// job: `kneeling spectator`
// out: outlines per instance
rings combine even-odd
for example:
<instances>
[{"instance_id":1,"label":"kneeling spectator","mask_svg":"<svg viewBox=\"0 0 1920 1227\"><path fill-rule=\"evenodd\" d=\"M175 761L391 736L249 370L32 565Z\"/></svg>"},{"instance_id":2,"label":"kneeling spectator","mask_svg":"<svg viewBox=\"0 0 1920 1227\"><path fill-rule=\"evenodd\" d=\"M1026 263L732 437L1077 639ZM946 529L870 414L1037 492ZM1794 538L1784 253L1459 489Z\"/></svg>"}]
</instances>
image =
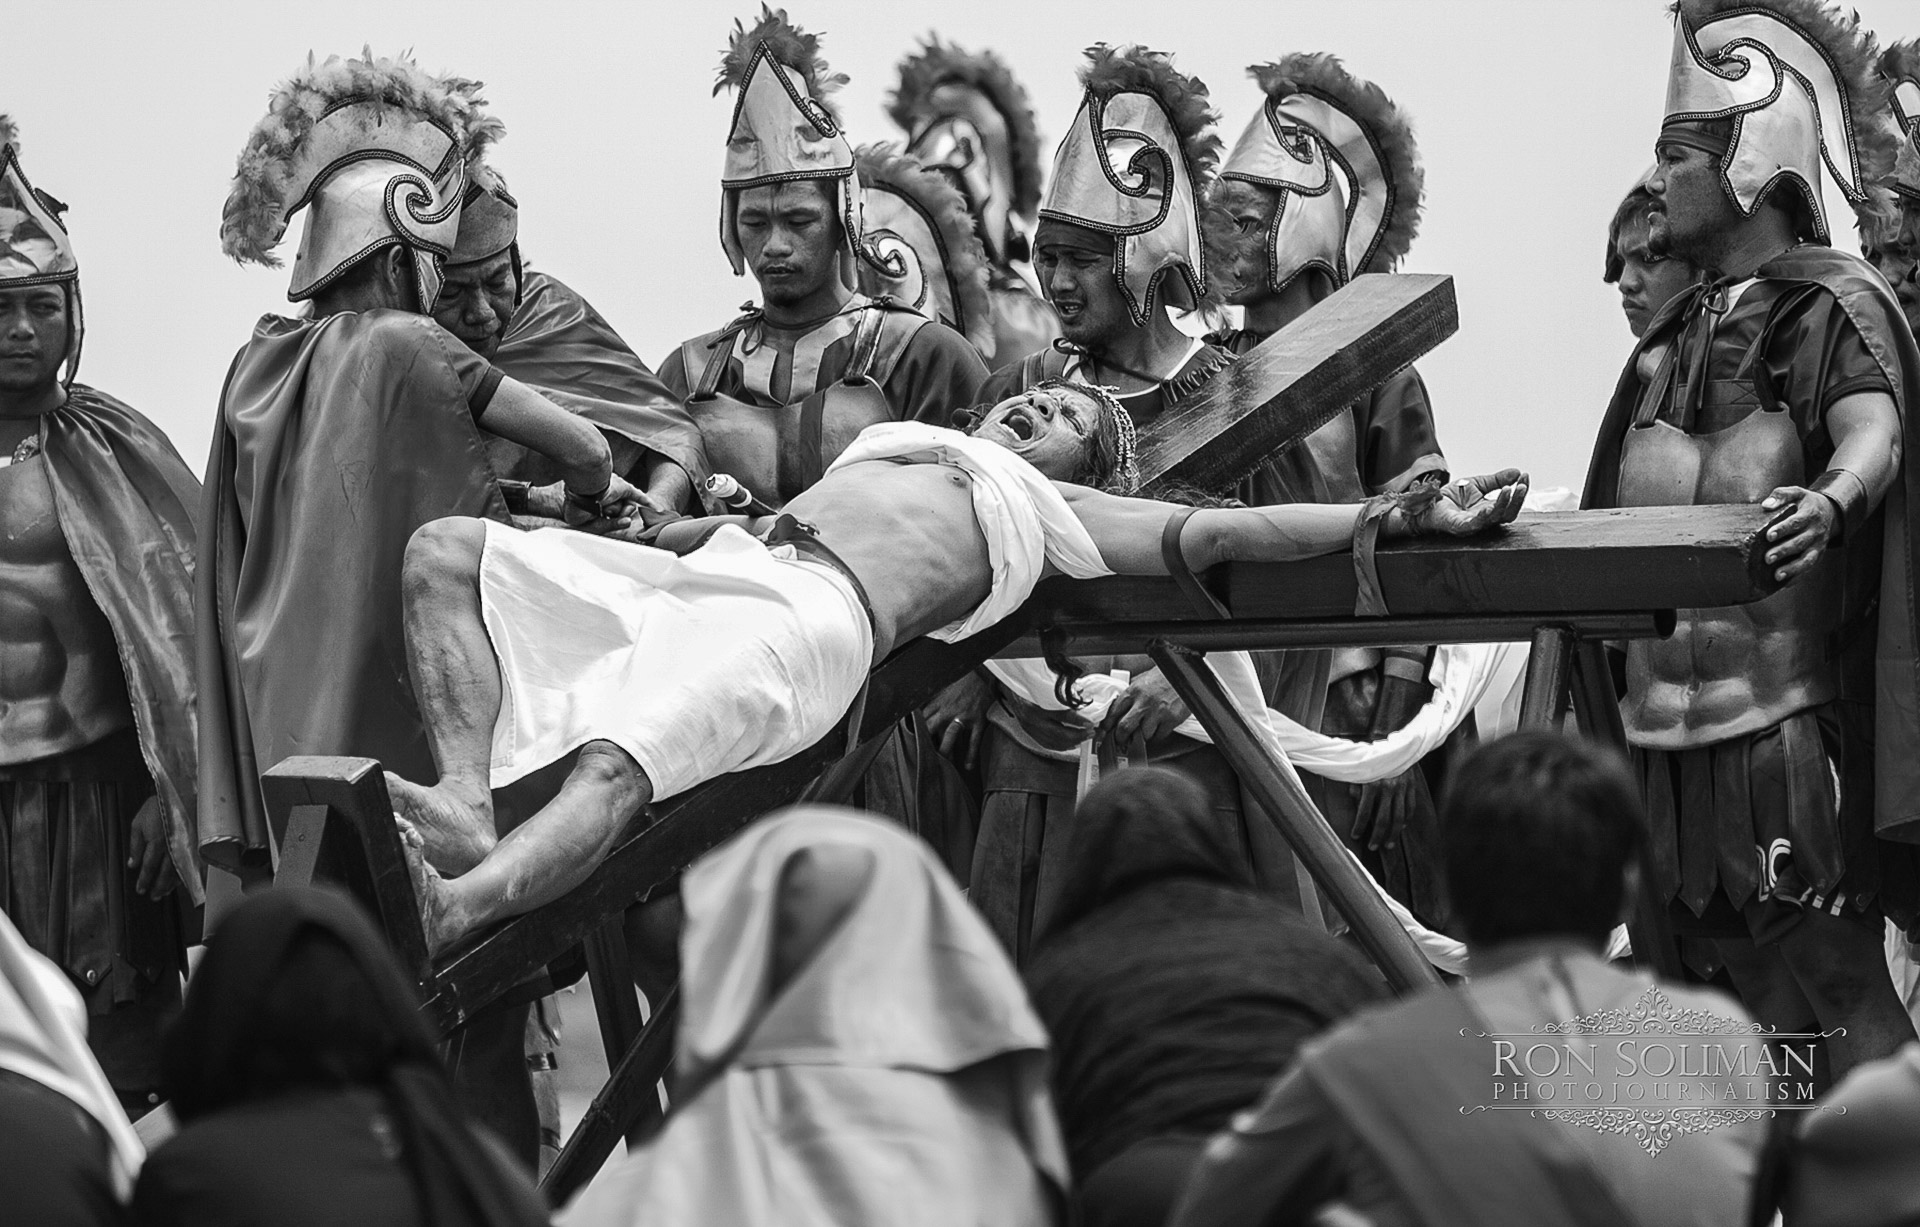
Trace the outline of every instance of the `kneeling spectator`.
<instances>
[{"instance_id":1,"label":"kneeling spectator","mask_svg":"<svg viewBox=\"0 0 1920 1227\"><path fill-rule=\"evenodd\" d=\"M1055 1043L1054 1092L1075 1176L1078 1220L1084 1227L1129 1227L1164 1223L1208 1137L1255 1100L1305 1039L1382 995L1381 979L1336 940L1305 925L1287 904L1255 892L1244 851L1226 846L1226 827L1213 818L1207 793L1189 777L1160 767L1109 775L1082 798L1068 839L1060 898L1027 972L1030 993Z\"/></svg>"},{"instance_id":2,"label":"kneeling spectator","mask_svg":"<svg viewBox=\"0 0 1920 1227\"><path fill-rule=\"evenodd\" d=\"M164 1068L172 1107L183 1128L151 1155L136 1187L134 1209L140 1227L236 1227L270 1223L280 1227L531 1227L549 1222L545 1207L502 1144L478 1134L460 1111L415 996L371 923L344 897L302 888L276 888L255 894L226 918L190 983L183 1012L168 1038Z\"/></svg>"}]
</instances>

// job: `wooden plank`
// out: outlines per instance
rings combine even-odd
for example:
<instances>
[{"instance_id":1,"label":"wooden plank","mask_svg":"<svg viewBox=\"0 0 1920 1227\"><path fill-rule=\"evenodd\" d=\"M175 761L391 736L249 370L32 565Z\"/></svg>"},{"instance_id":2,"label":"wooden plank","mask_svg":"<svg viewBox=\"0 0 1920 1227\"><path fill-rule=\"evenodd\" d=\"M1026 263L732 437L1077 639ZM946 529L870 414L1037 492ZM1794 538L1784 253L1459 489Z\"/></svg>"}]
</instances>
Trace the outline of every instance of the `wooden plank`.
<instances>
[{"instance_id":1,"label":"wooden plank","mask_svg":"<svg viewBox=\"0 0 1920 1227\"><path fill-rule=\"evenodd\" d=\"M1560 732L1569 697L1569 680L1575 636L1563 626L1543 625L1536 629L1531 639L1523 689L1522 702L1517 722L1519 730Z\"/></svg>"},{"instance_id":2,"label":"wooden plank","mask_svg":"<svg viewBox=\"0 0 1920 1227\"><path fill-rule=\"evenodd\" d=\"M1391 616L1372 618L1188 620L1136 622L1071 622L1060 625L1067 637L1063 646L1070 656L1145 654L1156 639L1197 651L1254 651L1352 647L1387 647L1412 643L1499 643L1529 640L1542 624L1553 623L1586 637L1610 640L1662 638L1672 633L1675 621L1673 610L1580 614L1515 612L1484 615ZM998 654L998 659L1033 658L1045 655L1037 633L1023 636Z\"/></svg>"},{"instance_id":3,"label":"wooden plank","mask_svg":"<svg viewBox=\"0 0 1920 1227\"><path fill-rule=\"evenodd\" d=\"M660 1114L656 1086L670 1066L679 1013L679 986L667 992L637 1040L618 1061L540 1185L551 1204L562 1206L600 1169L622 1136L643 1131Z\"/></svg>"},{"instance_id":4,"label":"wooden plank","mask_svg":"<svg viewBox=\"0 0 1920 1227\"><path fill-rule=\"evenodd\" d=\"M299 806L324 806L329 814L321 845L313 861L311 877L339 882L373 911L404 969L424 986L431 978L431 961L380 765L372 758L295 756L281 761L262 775L261 782L270 823L277 826L276 837L285 841L287 820Z\"/></svg>"},{"instance_id":5,"label":"wooden plank","mask_svg":"<svg viewBox=\"0 0 1920 1227\"><path fill-rule=\"evenodd\" d=\"M1176 479L1210 491L1224 489L1254 470L1264 458L1306 437L1351 403L1438 345L1459 328L1452 278L1433 274L1376 274L1359 276L1205 383L1179 410L1148 423L1140 432L1138 455L1144 484Z\"/></svg>"},{"instance_id":6,"label":"wooden plank","mask_svg":"<svg viewBox=\"0 0 1920 1227\"><path fill-rule=\"evenodd\" d=\"M1469 539L1443 538L1393 542L1380 547L1375 557L1387 606L1396 615L1487 615L1492 611L1544 615L1726 606L1760 599L1778 588L1762 560L1764 549L1758 535L1771 516L1755 504L1526 513L1504 530ZM1297 562L1228 564L1203 577L1239 619L1352 617L1357 589L1350 555L1344 552ZM1035 624L1197 619L1201 617L1168 578L1119 576L1083 581L1052 578L1039 585L1027 608Z\"/></svg>"}]
</instances>

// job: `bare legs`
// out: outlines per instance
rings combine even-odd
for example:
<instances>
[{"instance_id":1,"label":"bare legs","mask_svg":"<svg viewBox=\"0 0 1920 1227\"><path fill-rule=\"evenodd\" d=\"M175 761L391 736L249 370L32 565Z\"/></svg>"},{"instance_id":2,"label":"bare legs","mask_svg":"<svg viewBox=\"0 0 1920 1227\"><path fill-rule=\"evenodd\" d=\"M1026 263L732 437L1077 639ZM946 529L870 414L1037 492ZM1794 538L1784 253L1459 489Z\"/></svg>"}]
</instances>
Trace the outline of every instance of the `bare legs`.
<instances>
[{"instance_id":1,"label":"bare legs","mask_svg":"<svg viewBox=\"0 0 1920 1227\"><path fill-rule=\"evenodd\" d=\"M593 741L584 746L574 768L556 799L498 842L487 856L459 877L444 878L430 863L423 842L411 827L403 826L403 837L431 951L435 951L492 922L535 909L564 895L585 881L611 851L652 796L652 785L630 755L605 741Z\"/></svg>"},{"instance_id":2,"label":"bare legs","mask_svg":"<svg viewBox=\"0 0 1920 1227\"><path fill-rule=\"evenodd\" d=\"M479 863L495 845L495 834L489 780L492 731L502 704L502 677L482 618L479 578L485 535L484 521L452 517L423 525L409 541L404 563L402 590L410 675L440 779L431 788L386 775L397 814L418 829L427 860L444 873L460 873Z\"/></svg>"},{"instance_id":3,"label":"bare legs","mask_svg":"<svg viewBox=\"0 0 1920 1227\"><path fill-rule=\"evenodd\" d=\"M560 897L587 878L651 798L652 786L631 756L606 741L588 742L556 798L505 838L496 838L489 781L492 733L502 702L502 678L481 614L479 578L486 528L481 520L447 518L422 527L409 542L402 584L411 675L440 779L430 788L389 775L388 779L431 946L436 950L495 920L527 911Z\"/></svg>"}]
</instances>

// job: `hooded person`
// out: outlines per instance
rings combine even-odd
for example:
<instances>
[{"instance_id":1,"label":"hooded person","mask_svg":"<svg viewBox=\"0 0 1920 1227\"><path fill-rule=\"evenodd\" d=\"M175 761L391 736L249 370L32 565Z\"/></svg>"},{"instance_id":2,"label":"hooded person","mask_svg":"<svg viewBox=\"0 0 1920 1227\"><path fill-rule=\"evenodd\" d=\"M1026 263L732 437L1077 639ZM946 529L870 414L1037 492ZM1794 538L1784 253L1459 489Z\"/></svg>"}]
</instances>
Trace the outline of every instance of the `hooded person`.
<instances>
[{"instance_id":1,"label":"hooded person","mask_svg":"<svg viewBox=\"0 0 1920 1227\"><path fill-rule=\"evenodd\" d=\"M961 194L988 261L991 329L975 343L991 366L1003 366L1042 348L1058 335L1058 319L1032 286L1030 241L1041 196L1042 149L1030 99L1002 60L992 51L972 52L930 34L899 66L899 80L887 103L889 117L907 135L907 153L947 176Z\"/></svg>"},{"instance_id":2,"label":"hooded person","mask_svg":"<svg viewBox=\"0 0 1920 1227\"><path fill-rule=\"evenodd\" d=\"M764 7L753 27L737 21L714 90L735 92L721 183L720 242L736 276L752 272L764 300L724 326L683 342L660 367L660 377L699 426L713 472L730 476L764 505L776 508L815 482L861 430L880 421L919 420L946 425L953 410L974 403L987 369L966 337L901 302L860 292L859 265L878 261L865 236L856 156L830 98L847 77L832 73L820 54L820 38L789 23L784 11Z\"/></svg>"},{"instance_id":3,"label":"hooded person","mask_svg":"<svg viewBox=\"0 0 1920 1227\"><path fill-rule=\"evenodd\" d=\"M981 402L992 403L1054 377L1113 386L1138 426L1174 409L1234 355L1180 330L1167 311L1192 311L1211 304L1207 260L1202 240L1201 205L1221 150L1204 82L1177 71L1169 54L1137 46L1094 45L1080 71L1083 100L1056 152L1034 239L1035 267L1044 294L1061 318L1061 338L999 370L982 390Z\"/></svg>"},{"instance_id":4,"label":"hooded person","mask_svg":"<svg viewBox=\"0 0 1920 1227\"><path fill-rule=\"evenodd\" d=\"M564 477L569 522L593 528L625 525L635 491L613 471L608 441L589 420L558 407L444 330L429 315L458 234L469 146L478 144L479 83L428 74L405 57L377 58L313 60L277 88L243 150L222 220L222 246L236 261L270 265L292 215L306 214L288 295L311 308L300 317L265 314L230 366L215 424L198 555L196 662L199 682L201 846L206 860L233 874L264 875L272 854L258 774L291 755L357 755L412 775L434 770L408 675L401 618L401 564L416 528L452 513L506 521L509 513L488 462L483 434L501 435L546 457ZM512 1004L483 1025L499 1027L513 1067L467 1077L487 1046L470 1023L457 1072L467 1088L500 1087L501 1106L486 1117L531 1159L537 1142Z\"/></svg>"},{"instance_id":5,"label":"hooded person","mask_svg":"<svg viewBox=\"0 0 1920 1227\"><path fill-rule=\"evenodd\" d=\"M614 452L615 469L664 510L683 511L708 474L698 429L665 386L590 303L551 273L528 266L522 255L519 233L520 206L501 175L481 158L493 138L494 124L476 109L469 131L468 174L457 234L434 310L434 320L504 372L599 427ZM490 434L486 438L488 457L501 479L511 512L558 519L565 496L553 464L518 443Z\"/></svg>"},{"instance_id":6,"label":"hooded person","mask_svg":"<svg viewBox=\"0 0 1920 1227\"><path fill-rule=\"evenodd\" d=\"M865 1227L907 1221L937 1227L990 1223L1034 1227L1055 1223L1068 1175L1046 1083L1047 1039L1006 956L926 846L897 828L853 811L819 806L786 810L760 821L692 866L684 877L683 1007L675 1044L674 1107L658 1135L589 1187L557 1220L568 1227L619 1227L649 1223L725 1223L735 1227L804 1223Z\"/></svg>"},{"instance_id":7,"label":"hooded person","mask_svg":"<svg viewBox=\"0 0 1920 1227\"><path fill-rule=\"evenodd\" d=\"M1212 338L1237 354L1245 353L1359 275L1393 270L1418 234L1425 177L1410 120L1378 86L1353 76L1336 56L1324 53L1297 53L1248 70L1265 97L1225 160L1210 193L1206 235L1226 299L1244 310L1244 326ZM1410 365L1343 410L1300 444L1266 459L1246 483L1248 502L1346 502L1448 480L1425 383ZM1430 699L1431 647L1407 646L1265 653L1270 704L1307 728L1355 740L1377 740L1407 725ZM1444 772L1445 751L1399 774L1361 786L1305 777L1323 813L1383 884L1431 926L1447 919L1437 851L1437 816L1432 796Z\"/></svg>"},{"instance_id":8,"label":"hooded person","mask_svg":"<svg viewBox=\"0 0 1920 1227\"><path fill-rule=\"evenodd\" d=\"M167 1080L179 1130L149 1156L134 1193L137 1222L222 1227L271 1222L286 1227L529 1227L549 1221L541 1199L498 1141L475 1128L460 1109L415 996L373 923L346 896L290 886L259 892L231 912L210 942L168 1043Z\"/></svg>"},{"instance_id":9,"label":"hooded person","mask_svg":"<svg viewBox=\"0 0 1920 1227\"><path fill-rule=\"evenodd\" d=\"M1192 780L1151 766L1104 777L1081 801L1079 821L1068 835L1067 878L1024 978L1054 1047L1052 1083L1070 1158L1082 1224L1164 1222L1208 1138L1260 1095L1305 1039L1382 996L1377 975L1335 938L1307 926L1286 904L1258 893L1242 858L1207 817L1206 796Z\"/></svg>"},{"instance_id":10,"label":"hooded person","mask_svg":"<svg viewBox=\"0 0 1920 1227\"><path fill-rule=\"evenodd\" d=\"M1890 115L1898 140L1893 167L1886 181L1898 205L1898 213L1863 233L1863 254L1887 279L1900 301L1910 327L1920 336L1920 38L1887 47L1881 58L1878 69L1889 90Z\"/></svg>"},{"instance_id":11,"label":"hooded person","mask_svg":"<svg viewBox=\"0 0 1920 1227\"><path fill-rule=\"evenodd\" d=\"M60 203L28 182L12 120L0 114L0 652L0 805L0 904L30 945L60 965L86 997L94 1048L131 1111L157 1102L159 1030L178 1003L187 939L197 934L203 880L196 840L192 590L198 483L161 430L130 406L76 380L84 333L78 265Z\"/></svg>"},{"instance_id":12,"label":"hooded person","mask_svg":"<svg viewBox=\"0 0 1920 1227\"><path fill-rule=\"evenodd\" d=\"M0 1135L8 1140L0 1156L0 1197L17 1221L73 1227L118 1224L146 1151L87 1044L85 1003L62 969L31 948L5 914L0 912Z\"/></svg>"},{"instance_id":13,"label":"hooded person","mask_svg":"<svg viewBox=\"0 0 1920 1227\"><path fill-rule=\"evenodd\" d=\"M1821 167L1869 229L1893 216L1883 179L1896 153L1872 38L1852 16L1817 0L1685 0L1677 8L1665 120L1648 180L1652 248L1702 267L1705 279L1661 308L1630 357L1599 430L1582 505L1587 507L1756 502L1773 513L1764 561L1779 591L1745 607L1683 611L1670 638L1628 644L1622 715L1651 820L1650 887L1682 936L1709 936L1751 1009L1781 1031L1824 1031L1833 1076L1915 1038L1883 960L1883 915L1905 924L1916 916L1912 844L1920 839L1920 699L1912 589L1916 544L1908 524L1916 495L1914 399L1920 392L1920 351L1886 282L1861 260L1832 249Z\"/></svg>"}]
</instances>

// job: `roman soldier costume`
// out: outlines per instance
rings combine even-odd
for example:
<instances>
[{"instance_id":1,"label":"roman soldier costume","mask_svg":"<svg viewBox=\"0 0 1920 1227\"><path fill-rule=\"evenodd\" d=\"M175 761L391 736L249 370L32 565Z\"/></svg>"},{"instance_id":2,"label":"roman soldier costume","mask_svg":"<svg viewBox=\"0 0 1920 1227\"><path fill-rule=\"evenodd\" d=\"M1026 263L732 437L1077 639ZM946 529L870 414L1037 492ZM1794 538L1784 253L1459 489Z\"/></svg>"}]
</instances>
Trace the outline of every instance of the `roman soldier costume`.
<instances>
[{"instance_id":1,"label":"roman soldier costume","mask_svg":"<svg viewBox=\"0 0 1920 1227\"><path fill-rule=\"evenodd\" d=\"M1583 500L1587 507L1757 502L1779 485L1805 486L1832 499L1842 516L1840 535L1809 571L1758 603L1723 609L1684 610L1672 638L1629 643L1623 717L1649 803L1653 889L1685 906L1674 914L1745 926L1761 942L1812 907L1878 924L1877 909L1904 921L1914 914L1908 843L1920 841L1920 693L1912 587L1916 555L1909 519L1916 495L1914 399L1920 392L1920 353L1885 282L1861 261L1827 247L1831 227L1819 189L1821 164L1867 225L1891 212L1875 181L1893 156L1893 129L1879 113L1871 40L1852 19L1817 3L1774 0L1766 5L1686 2L1679 6L1662 141L1695 147L1720 158L1722 190L1748 216L1771 197L1785 197L1799 216L1803 242L1763 263L1749 279L1718 278L1677 297L1658 313L1625 369L1599 434ZM1907 462L1890 482L1834 466L1826 410L1842 397L1869 391L1889 394L1901 416Z\"/></svg>"},{"instance_id":2,"label":"roman soldier costume","mask_svg":"<svg viewBox=\"0 0 1920 1227\"><path fill-rule=\"evenodd\" d=\"M989 295L989 265L963 196L940 171L886 145L867 145L857 151L856 166L863 193L863 207L870 258L858 263L861 292L901 302L962 334L985 354L993 345L994 316Z\"/></svg>"},{"instance_id":3,"label":"roman soldier costume","mask_svg":"<svg viewBox=\"0 0 1920 1227\"><path fill-rule=\"evenodd\" d=\"M1359 274L1390 271L1405 254L1418 231L1425 177L1408 117L1377 86L1355 77L1330 53L1301 53L1248 69L1266 97L1225 160L1216 184L1245 183L1273 201L1272 220L1257 238L1264 253L1264 280L1265 292L1277 296L1305 277L1315 294L1329 294ZM1299 502L1354 503L1448 477L1427 392L1417 371L1408 366L1296 445L1268 458L1247 481L1242 497L1256 505ZM1431 652L1423 647L1296 651L1266 655L1270 704L1307 728L1364 742L1393 732L1418 711L1389 711L1389 674L1425 691ZM1364 787L1306 777L1320 807L1389 890L1431 925L1445 922L1438 820L1432 800L1445 751L1423 764L1424 776L1407 781L1412 793L1401 833L1392 846L1369 850L1355 835ZM1244 355L1271 333L1244 329L1215 335L1214 341Z\"/></svg>"},{"instance_id":4,"label":"roman soldier costume","mask_svg":"<svg viewBox=\"0 0 1920 1227\"><path fill-rule=\"evenodd\" d=\"M662 364L661 377L698 423L713 472L729 474L765 503L776 507L818 480L827 466L867 425L912 418L948 425L952 409L973 403L986 368L964 338L905 304L856 292L834 316L804 329L778 328L753 305L728 325L685 342ZM737 23L716 87L736 91L722 179L721 243L737 276L746 273L746 255L736 224L742 191L803 178L828 184L842 234L841 278L850 291L858 286L857 264L877 259L867 247L855 153L828 98L846 78L831 73L819 54L819 39L789 24L783 11L766 10L751 29Z\"/></svg>"},{"instance_id":5,"label":"roman soldier costume","mask_svg":"<svg viewBox=\"0 0 1920 1227\"><path fill-rule=\"evenodd\" d=\"M1030 100L999 57L990 51L972 52L931 35L899 67L899 81L888 101L888 116L908 135L907 153L945 174L960 191L987 256L992 328L975 343L993 367L1004 366L1046 346L1058 333L1058 318L1033 287L1030 266L1030 240L1042 192L1041 145Z\"/></svg>"},{"instance_id":6,"label":"roman soldier costume","mask_svg":"<svg viewBox=\"0 0 1920 1227\"><path fill-rule=\"evenodd\" d=\"M1167 54L1139 48L1095 45L1080 73L1084 99L1056 153L1039 217L1078 226L1113 238L1113 273L1134 324L1142 326L1165 307L1192 310L1208 302L1208 283L1199 204L1219 153L1205 84L1178 71ZM1061 339L996 372L979 398L990 404L1050 378L1105 385L1101 356ZM1148 388L1118 398L1138 426L1174 408L1235 357L1225 349L1196 338L1179 366Z\"/></svg>"},{"instance_id":7,"label":"roman soldier costume","mask_svg":"<svg viewBox=\"0 0 1920 1227\"><path fill-rule=\"evenodd\" d=\"M231 871L265 871L271 850L258 784L258 773L291 754L362 755L431 779L432 761L407 680L399 587L404 549L417 527L444 516L508 517L476 423L503 374L429 317L458 232L478 83L429 75L407 59L370 57L310 62L278 89L243 150L220 228L224 250L238 261L271 265L291 215L306 211L305 235L293 265L289 299L307 300L369 259L397 247L412 278L415 308L262 317L228 372L209 461L196 599L201 731L201 841L206 859Z\"/></svg>"},{"instance_id":8,"label":"roman soldier costume","mask_svg":"<svg viewBox=\"0 0 1920 1227\"><path fill-rule=\"evenodd\" d=\"M8 663L0 672L0 904L30 944L69 974L88 1001L90 1043L124 1104L137 1115L158 1100L160 1031L178 1004L187 937L198 937L192 908L204 898L195 831L194 683L190 655L197 482L163 433L133 408L76 380L84 330L77 262L59 202L27 181L12 122L0 114L0 290L56 286L66 298L68 327L63 403L41 415L0 459L0 648ZM135 815L157 806L167 853L183 889L157 901L136 890L137 870L127 868Z\"/></svg>"},{"instance_id":9,"label":"roman soldier costume","mask_svg":"<svg viewBox=\"0 0 1920 1227\"><path fill-rule=\"evenodd\" d=\"M488 143L483 124L468 139L468 180L449 266L476 264L507 255L515 282L514 310L490 361L501 371L599 426L614 450L614 468L644 490L643 470L649 455L660 456L685 470L697 486L707 478L707 467L698 429L676 398L591 304L552 274L526 265L519 244L519 206L500 174L478 158ZM550 484L561 477L546 459L509 440L488 433L485 444L495 471L506 482L510 505L518 486Z\"/></svg>"}]
</instances>

